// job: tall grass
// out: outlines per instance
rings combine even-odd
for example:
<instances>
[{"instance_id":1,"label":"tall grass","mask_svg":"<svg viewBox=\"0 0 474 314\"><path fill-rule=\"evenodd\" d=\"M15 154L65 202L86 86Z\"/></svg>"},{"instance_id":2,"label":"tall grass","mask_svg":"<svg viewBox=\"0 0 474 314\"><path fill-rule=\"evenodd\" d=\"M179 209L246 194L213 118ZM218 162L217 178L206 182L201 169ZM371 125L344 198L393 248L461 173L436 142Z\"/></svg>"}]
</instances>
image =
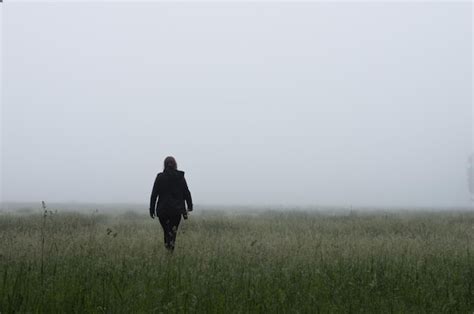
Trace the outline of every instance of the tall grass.
<instances>
[{"instance_id":1,"label":"tall grass","mask_svg":"<svg viewBox=\"0 0 474 314\"><path fill-rule=\"evenodd\" d=\"M474 312L474 213L408 213L358 213L335 215L305 212L270 212L258 214L228 214L216 212L191 217L180 226L175 253L169 254L164 248L159 224L145 216L129 213L118 216L95 214L60 213L45 217L38 215L0 215L0 312L65 312L116 313L145 312L168 313L244 313L253 312L286 313L351 312Z\"/></svg>"}]
</instances>

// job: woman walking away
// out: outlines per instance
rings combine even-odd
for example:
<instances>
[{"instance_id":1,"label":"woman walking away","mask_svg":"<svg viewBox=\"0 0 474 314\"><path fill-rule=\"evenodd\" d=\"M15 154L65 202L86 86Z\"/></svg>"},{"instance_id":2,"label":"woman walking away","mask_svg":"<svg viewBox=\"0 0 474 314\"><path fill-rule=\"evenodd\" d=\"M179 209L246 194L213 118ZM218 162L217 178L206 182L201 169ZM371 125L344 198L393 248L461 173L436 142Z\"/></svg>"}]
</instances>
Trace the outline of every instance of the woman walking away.
<instances>
[{"instance_id":1,"label":"woman walking away","mask_svg":"<svg viewBox=\"0 0 474 314\"><path fill-rule=\"evenodd\" d=\"M155 180L151 196L150 205L150 215L153 219L157 216L163 229L165 248L172 252L174 249L177 231L182 215L187 220L187 211L192 211L193 207L191 195L184 177L184 172L177 170L177 164L175 158L170 156L164 160L164 171L158 174ZM185 201L188 209L186 210ZM158 197L158 203L156 201Z\"/></svg>"}]
</instances>

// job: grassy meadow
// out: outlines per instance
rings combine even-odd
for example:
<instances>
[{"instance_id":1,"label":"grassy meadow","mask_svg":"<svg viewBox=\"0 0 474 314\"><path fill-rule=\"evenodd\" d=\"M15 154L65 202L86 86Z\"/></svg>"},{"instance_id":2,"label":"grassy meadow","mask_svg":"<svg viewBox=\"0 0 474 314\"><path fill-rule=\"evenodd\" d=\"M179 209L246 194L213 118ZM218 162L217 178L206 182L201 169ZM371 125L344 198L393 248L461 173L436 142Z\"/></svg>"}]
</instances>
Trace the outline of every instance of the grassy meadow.
<instances>
[{"instance_id":1,"label":"grassy meadow","mask_svg":"<svg viewBox=\"0 0 474 314\"><path fill-rule=\"evenodd\" d=\"M180 225L175 253L171 254L164 249L161 230L158 221L132 211L115 214L96 212L83 213L63 212L58 207L58 212L0 213L0 313L308 313L349 312L392 313L474 313L474 212L339 212L281 211L237 212L201 211Z\"/></svg>"}]
</instances>

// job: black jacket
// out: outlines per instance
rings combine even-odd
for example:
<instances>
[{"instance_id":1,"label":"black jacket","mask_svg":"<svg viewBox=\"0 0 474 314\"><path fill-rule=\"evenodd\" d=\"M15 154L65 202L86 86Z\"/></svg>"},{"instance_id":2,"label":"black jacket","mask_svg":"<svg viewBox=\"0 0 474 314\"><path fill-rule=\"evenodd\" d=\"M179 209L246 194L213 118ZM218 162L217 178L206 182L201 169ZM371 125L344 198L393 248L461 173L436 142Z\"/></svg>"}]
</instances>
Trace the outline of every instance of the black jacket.
<instances>
[{"instance_id":1,"label":"black jacket","mask_svg":"<svg viewBox=\"0 0 474 314\"><path fill-rule=\"evenodd\" d=\"M158 174L155 180L151 196L150 205L150 214L155 214L159 216L174 215L179 215L186 212L185 201L190 212L193 208L191 195L184 177L184 172L170 168L166 168L163 172ZM158 203L156 201L158 197Z\"/></svg>"}]
</instances>

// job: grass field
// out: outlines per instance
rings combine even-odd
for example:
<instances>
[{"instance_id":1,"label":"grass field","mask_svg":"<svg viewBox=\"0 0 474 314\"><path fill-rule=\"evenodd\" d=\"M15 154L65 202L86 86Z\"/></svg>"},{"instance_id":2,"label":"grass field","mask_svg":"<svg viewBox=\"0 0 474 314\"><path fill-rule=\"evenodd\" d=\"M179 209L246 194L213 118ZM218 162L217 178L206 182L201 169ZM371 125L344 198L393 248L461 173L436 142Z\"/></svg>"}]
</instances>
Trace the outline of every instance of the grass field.
<instances>
[{"instance_id":1,"label":"grass field","mask_svg":"<svg viewBox=\"0 0 474 314\"><path fill-rule=\"evenodd\" d=\"M169 254L163 247L161 230L157 220L131 212L114 215L95 212L87 214L60 213L0 214L0 312L91 313L284 313L371 312L377 313L400 312L449 312L474 313L474 212L357 212L333 214L317 212L285 211L250 213L200 212L180 226L175 253Z\"/></svg>"}]
</instances>

